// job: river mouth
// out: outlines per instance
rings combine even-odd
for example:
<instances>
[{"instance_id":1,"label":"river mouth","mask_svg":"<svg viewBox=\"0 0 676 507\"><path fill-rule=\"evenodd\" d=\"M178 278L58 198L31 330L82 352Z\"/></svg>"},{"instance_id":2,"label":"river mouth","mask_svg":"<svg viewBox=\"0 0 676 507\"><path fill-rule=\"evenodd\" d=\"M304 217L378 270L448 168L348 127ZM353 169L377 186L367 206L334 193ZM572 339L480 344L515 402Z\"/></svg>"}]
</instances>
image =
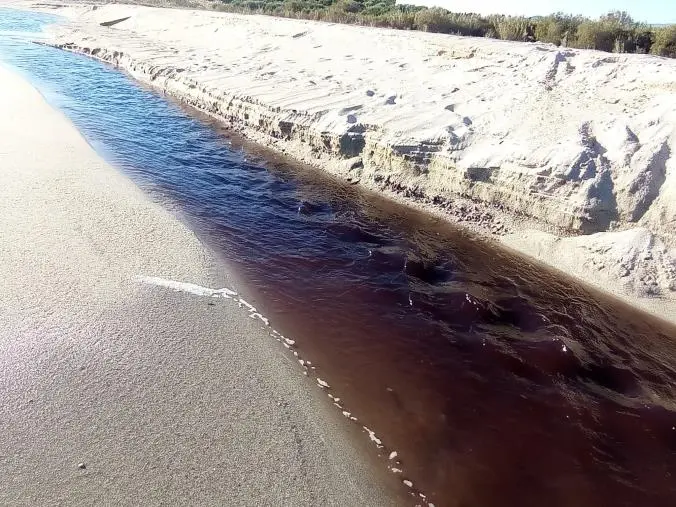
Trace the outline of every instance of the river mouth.
<instances>
[{"instance_id":1,"label":"river mouth","mask_svg":"<svg viewBox=\"0 0 676 507\"><path fill-rule=\"evenodd\" d=\"M295 341L346 408L398 455L392 461L384 451L382 467L403 468L405 476L437 506L596 506L602 505L669 506L676 504L676 328L445 223L273 157L224 132L220 125L140 86L116 70L84 57L29 43L25 38L0 36L0 59L24 73L56 107L60 108L98 151L156 198L175 208L232 270L275 328ZM0 31L34 31L50 19L32 14L1 11Z\"/></svg>"}]
</instances>

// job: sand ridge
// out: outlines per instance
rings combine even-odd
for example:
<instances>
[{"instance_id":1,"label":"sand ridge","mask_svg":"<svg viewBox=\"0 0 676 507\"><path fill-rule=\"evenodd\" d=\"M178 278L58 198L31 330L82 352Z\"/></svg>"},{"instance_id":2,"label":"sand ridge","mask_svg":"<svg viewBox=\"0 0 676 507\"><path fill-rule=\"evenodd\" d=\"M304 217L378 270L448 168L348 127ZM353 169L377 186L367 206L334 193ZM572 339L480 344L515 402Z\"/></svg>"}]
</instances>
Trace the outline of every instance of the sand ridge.
<instances>
[{"instance_id":1,"label":"sand ridge","mask_svg":"<svg viewBox=\"0 0 676 507\"><path fill-rule=\"evenodd\" d=\"M676 318L676 157L676 61L646 55L622 55L530 44L232 14L123 5L90 6L79 4L56 9L71 20L53 31L53 44L113 63L139 79L217 117L254 140L357 183L453 219L621 297L668 318ZM589 235L610 248L577 248L588 240L566 237ZM556 242L558 255L541 245ZM129 18L106 28L99 23ZM627 238L643 238L635 249Z\"/></svg>"}]
</instances>

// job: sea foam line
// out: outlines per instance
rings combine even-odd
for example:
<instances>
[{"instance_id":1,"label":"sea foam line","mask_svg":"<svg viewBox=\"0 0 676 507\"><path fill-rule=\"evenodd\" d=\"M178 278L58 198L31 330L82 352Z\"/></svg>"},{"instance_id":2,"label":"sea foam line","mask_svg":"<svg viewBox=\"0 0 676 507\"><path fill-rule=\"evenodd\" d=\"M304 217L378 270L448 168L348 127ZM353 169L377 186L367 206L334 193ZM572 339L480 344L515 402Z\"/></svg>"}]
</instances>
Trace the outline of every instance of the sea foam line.
<instances>
[{"instance_id":1,"label":"sea foam line","mask_svg":"<svg viewBox=\"0 0 676 507\"><path fill-rule=\"evenodd\" d=\"M252 305L243 298L234 290L227 288L213 289L190 283L149 276L137 276L136 280L141 283L166 288L174 291L188 293L202 297L219 298L233 301L241 308L246 308L250 318L258 319L268 327L270 326L269 320L265 317ZM275 329L270 328L269 336L274 338L286 348L291 351L303 370L304 375L309 376L309 372L316 369L310 361L302 359L295 347L296 341L285 337ZM392 450L387 454L387 450L381 439L369 428L362 425L363 429L368 436L370 441L378 448L379 452L385 452L389 457L387 467L392 473L403 474L400 461L396 460L398 453ZM349 421L359 424L359 420L340 403L341 399L329 392L332 388L328 383L316 375L312 375L318 387L327 393L333 404L342 414ZM410 494L423 502L428 507L434 507L433 503L427 501L427 496L413 488L413 482L405 478L400 482L410 490Z\"/></svg>"},{"instance_id":2,"label":"sea foam line","mask_svg":"<svg viewBox=\"0 0 676 507\"><path fill-rule=\"evenodd\" d=\"M171 289L175 291L186 292L200 296L217 297L222 297L229 299L238 295L237 292L227 288L215 289L208 288L190 283L175 281L157 277L143 276L137 276L136 278L139 282L147 284L159 286Z\"/></svg>"}]
</instances>

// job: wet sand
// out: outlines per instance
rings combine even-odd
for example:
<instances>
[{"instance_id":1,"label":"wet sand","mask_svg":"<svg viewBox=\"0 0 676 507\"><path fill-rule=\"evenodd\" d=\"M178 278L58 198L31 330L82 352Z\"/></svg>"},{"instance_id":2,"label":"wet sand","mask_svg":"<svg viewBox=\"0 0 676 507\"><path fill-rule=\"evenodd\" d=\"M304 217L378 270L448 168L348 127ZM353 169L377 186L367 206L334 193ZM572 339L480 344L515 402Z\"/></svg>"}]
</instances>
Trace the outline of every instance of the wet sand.
<instances>
[{"instance_id":1,"label":"wet sand","mask_svg":"<svg viewBox=\"0 0 676 507\"><path fill-rule=\"evenodd\" d=\"M29 83L0 67L0 167L0 421L0 476L0 505L112 504L289 505L394 505L400 502L399 492L373 473L366 454L328 405L324 395L302 376L299 367L269 335L263 324L232 303L138 283L137 276L156 276L214 287L228 286L232 281L191 232L169 213L149 200L132 182L102 161L71 124L58 112L51 109Z\"/></svg>"}]
</instances>

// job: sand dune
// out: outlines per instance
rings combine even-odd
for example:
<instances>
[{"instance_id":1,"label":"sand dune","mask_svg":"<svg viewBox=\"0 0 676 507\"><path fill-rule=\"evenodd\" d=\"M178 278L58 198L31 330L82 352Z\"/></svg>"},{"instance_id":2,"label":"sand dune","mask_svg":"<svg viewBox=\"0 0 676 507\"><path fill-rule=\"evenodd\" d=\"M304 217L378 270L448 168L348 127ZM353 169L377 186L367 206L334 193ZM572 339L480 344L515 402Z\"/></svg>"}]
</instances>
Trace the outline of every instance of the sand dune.
<instances>
[{"instance_id":1,"label":"sand dune","mask_svg":"<svg viewBox=\"0 0 676 507\"><path fill-rule=\"evenodd\" d=\"M519 43L221 13L115 5L92 7L78 5L58 9L71 20L53 32L54 44L111 62L150 84L220 118L253 139L353 181L449 217L646 308L676 316L676 172L676 61L644 55L621 55ZM601 242L605 248L581 248L588 240L565 237L596 234L589 244ZM99 24L129 17L108 27ZM638 247L630 239L641 237Z\"/></svg>"}]
</instances>

